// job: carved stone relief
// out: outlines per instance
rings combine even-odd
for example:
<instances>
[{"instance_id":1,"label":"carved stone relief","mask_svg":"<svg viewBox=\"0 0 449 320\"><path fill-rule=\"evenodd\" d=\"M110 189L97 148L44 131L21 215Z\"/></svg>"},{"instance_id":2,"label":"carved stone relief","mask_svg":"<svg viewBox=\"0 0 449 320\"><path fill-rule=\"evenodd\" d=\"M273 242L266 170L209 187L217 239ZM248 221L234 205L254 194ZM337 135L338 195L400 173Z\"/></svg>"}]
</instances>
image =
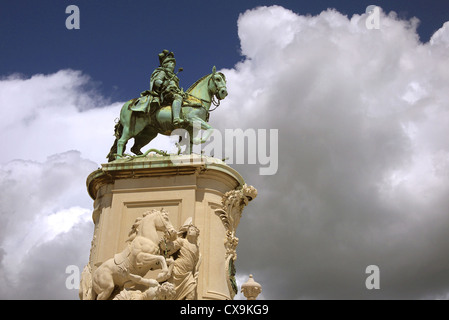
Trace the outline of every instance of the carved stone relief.
<instances>
[{"instance_id":1,"label":"carved stone relief","mask_svg":"<svg viewBox=\"0 0 449 320\"><path fill-rule=\"evenodd\" d=\"M144 213L141 217L137 218L130 231L125 249L102 263L93 272L90 262L82 272L79 296L83 300L104 300L108 299L121 300L168 300L197 299L196 293L199 267L201 260L198 241L199 229L192 222L192 218L188 219L178 231L174 230L167 213L164 209L158 210L153 209ZM149 270L162 269L156 279L144 279ZM157 231L161 231L165 234L161 240Z\"/></svg>"},{"instance_id":2,"label":"carved stone relief","mask_svg":"<svg viewBox=\"0 0 449 320\"><path fill-rule=\"evenodd\" d=\"M232 298L237 293L234 274L235 276L234 262L237 257L236 249L239 240L235 235L237 227L239 224L243 209L249 202L257 196L257 191L253 186L249 186L245 184L242 188L229 191L222 197L222 208L214 210L221 220L226 230L226 237L224 240L224 245L226 249L226 255L225 257L228 285Z\"/></svg>"}]
</instances>

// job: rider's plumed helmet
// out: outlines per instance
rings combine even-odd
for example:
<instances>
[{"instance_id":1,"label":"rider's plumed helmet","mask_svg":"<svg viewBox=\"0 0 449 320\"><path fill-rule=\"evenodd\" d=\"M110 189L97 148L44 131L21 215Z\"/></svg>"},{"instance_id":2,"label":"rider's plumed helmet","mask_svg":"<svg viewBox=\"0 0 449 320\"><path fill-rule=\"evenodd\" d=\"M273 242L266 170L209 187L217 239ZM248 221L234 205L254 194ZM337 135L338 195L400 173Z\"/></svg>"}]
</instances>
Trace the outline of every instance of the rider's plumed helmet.
<instances>
[{"instance_id":1,"label":"rider's plumed helmet","mask_svg":"<svg viewBox=\"0 0 449 320\"><path fill-rule=\"evenodd\" d=\"M163 52L158 55L160 64L161 67L165 62L171 61L174 61L176 64L176 61L174 57L174 53L169 51L170 50L163 50Z\"/></svg>"}]
</instances>

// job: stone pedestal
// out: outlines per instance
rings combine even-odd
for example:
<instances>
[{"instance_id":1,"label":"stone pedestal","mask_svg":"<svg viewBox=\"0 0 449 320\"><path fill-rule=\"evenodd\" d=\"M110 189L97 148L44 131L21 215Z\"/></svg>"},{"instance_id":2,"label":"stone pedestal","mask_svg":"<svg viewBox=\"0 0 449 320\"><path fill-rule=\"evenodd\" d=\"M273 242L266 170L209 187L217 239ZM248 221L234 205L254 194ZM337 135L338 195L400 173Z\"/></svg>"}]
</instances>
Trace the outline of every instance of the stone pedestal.
<instances>
[{"instance_id":1,"label":"stone pedestal","mask_svg":"<svg viewBox=\"0 0 449 320\"><path fill-rule=\"evenodd\" d=\"M237 292L234 275L233 264L236 257L236 248L238 241L235 234L244 206L257 195L256 189L246 185L239 173L223 162L215 158L193 155L182 155L180 156L153 156L141 158L119 160L105 164L99 169L90 174L87 179L87 187L89 194L94 200L93 220L95 225L89 264L92 272L102 263L125 248L125 242L134 221L146 211L153 209L164 209L168 211L170 220L177 230L189 217L193 217L193 224L200 229L199 246L202 258L199 273L197 292L199 299L232 299ZM147 277L153 277L150 273Z\"/></svg>"}]
</instances>

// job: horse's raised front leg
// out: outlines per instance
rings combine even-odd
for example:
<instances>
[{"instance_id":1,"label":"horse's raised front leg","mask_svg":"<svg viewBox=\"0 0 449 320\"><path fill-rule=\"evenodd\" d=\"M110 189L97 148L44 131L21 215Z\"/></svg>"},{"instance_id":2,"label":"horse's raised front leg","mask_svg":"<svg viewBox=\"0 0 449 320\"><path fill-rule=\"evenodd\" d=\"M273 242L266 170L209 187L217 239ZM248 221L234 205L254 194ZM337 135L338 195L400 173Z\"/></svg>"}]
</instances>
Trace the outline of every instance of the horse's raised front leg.
<instances>
[{"instance_id":1,"label":"horse's raised front leg","mask_svg":"<svg viewBox=\"0 0 449 320\"><path fill-rule=\"evenodd\" d=\"M193 134L191 134L191 144L201 144L206 142L209 138L213 132L213 127L211 126L205 121L200 118L196 117L191 119L192 127ZM200 135L200 137L197 137L198 134L200 130L205 130L205 133Z\"/></svg>"},{"instance_id":2,"label":"horse's raised front leg","mask_svg":"<svg viewBox=\"0 0 449 320\"><path fill-rule=\"evenodd\" d=\"M165 257L161 256L162 255L157 255L146 253L141 253L137 256L138 260L137 265L140 266L153 267L151 268L157 269L162 268L161 273L159 273L156 280L159 282L162 282L168 279L169 275L169 271Z\"/></svg>"},{"instance_id":3,"label":"horse's raised front leg","mask_svg":"<svg viewBox=\"0 0 449 320\"><path fill-rule=\"evenodd\" d=\"M158 285L159 284L156 280L152 279L147 279L142 277L138 275L133 274L129 274L129 279L135 283L143 285L147 287L154 287Z\"/></svg>"}]
</instances>

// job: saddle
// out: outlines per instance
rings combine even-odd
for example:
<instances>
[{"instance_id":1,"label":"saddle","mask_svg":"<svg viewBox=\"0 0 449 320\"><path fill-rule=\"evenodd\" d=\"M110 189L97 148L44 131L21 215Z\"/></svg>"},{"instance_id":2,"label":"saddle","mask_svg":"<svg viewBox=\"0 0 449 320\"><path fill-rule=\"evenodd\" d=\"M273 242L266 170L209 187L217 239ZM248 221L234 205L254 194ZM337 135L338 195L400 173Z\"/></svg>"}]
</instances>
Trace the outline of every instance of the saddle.
<instances>
[{"instance_id":1,"label":"saddle","mask_svg":"<svg viewBox=\"0 0 449 320\"><path fill-rule=\"evenodd\" d=\"M131 253L128 246L127 248L126 248L126 249L121 252L114 255L114 263L119 266L120 265L121 265L125 262L127 258L130 254Z\"/></svg>"},{"instance_id":2,"label":"saddle","mask_svg":"<svg viewBox=\"0 0 449 320\"><path fill-rule=\"evenodd\" d=\"M150 94L142 95L146 92L144 92L134 103L130 104L128 108L132 111L134 111L148 113L153 105L155 104L159 105L158 101L159 99Z\"/></svg>"},{"instance_id":3,"label":"saddle","mask_svg":"<svg viewBox=\"0 0 449 320\"><path fill-rule=\"evenodd\" d=\"M202 107L202 101L199 99L195 97L190 95L186 95L183 100L182 108L183 107L187 106L192 107Z\"/></svg>"},{"instance_id":4,"label":"saddle","mask_svg":"<svg viewBox=\"0 0 449 320\"><path fill-rule=\"evenodd\" d=\"M139 112L149 113L150 111L154 111L158 108L165 107L160 105L159 98L150 94L145 90L137 100L134 103L130 104L128 108L132 111ZM194 96L186 95L183 100L182 107L187 107L185 106L194 107L202 107L202 101Z\"/></svg>"}]
</instances>

